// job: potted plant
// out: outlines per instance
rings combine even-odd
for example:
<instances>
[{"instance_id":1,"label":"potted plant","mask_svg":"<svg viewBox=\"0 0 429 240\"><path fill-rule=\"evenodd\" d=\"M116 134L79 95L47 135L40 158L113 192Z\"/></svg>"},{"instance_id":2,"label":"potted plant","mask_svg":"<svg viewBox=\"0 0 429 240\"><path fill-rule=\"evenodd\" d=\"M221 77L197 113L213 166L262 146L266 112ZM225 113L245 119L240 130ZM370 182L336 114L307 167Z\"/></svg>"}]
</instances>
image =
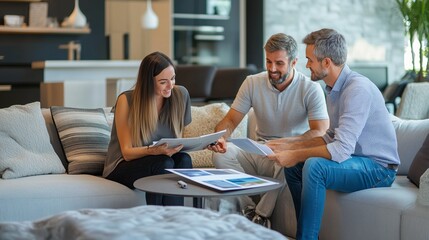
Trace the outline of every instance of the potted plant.
<instances>
[{"instance_id":1,"label":"potted plant","mask_svg":"<svg viewBox=\"0 0 429 240\"><path fill-rule=\"evenodd\" d=\"M413 67L412 71L417 74L416 82L424 81L428 75L429 67L429 61L423 69L423 62L424 58L428 59L429 55L429 0L396 0L399 9L403 17L406 33L408 35L410 43L412 58L412 63ZM414 41L416 37L419 43L418 50L419 67L418 71L416 70L415 55L414 49L415 51Z\"/></svg>"}]
</instances>

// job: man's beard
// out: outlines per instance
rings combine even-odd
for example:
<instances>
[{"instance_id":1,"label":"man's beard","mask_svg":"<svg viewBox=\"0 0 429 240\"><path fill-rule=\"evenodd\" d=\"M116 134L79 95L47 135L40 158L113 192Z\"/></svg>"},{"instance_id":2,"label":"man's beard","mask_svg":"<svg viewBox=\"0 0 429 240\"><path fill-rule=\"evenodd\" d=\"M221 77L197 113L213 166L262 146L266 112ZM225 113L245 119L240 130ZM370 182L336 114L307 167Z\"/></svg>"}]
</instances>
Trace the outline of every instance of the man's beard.
<instances>
[{"instance_id":1,"label":"man's beard","mask_svg":"<svg viewBox=\"0 0 429 240\"><path fill-rule=\"evenodd\" d=\"M270 82L273 86L282 84L290 75L293 70L293 67L292 69L290 65L289 67L289 71L278 79L279 80L275 80L270 77L270 74L268 74L269 80ZM276 71L275 73L277 73Z\"/></svg>"},{"instance_id":2,"label":"man's beard","mask_svg":"<svg viewBox=\"0 0 429 240\"><path fill-rule=\"evenodd\" d=\"M328 74L326 70L322 69L322 71L321 72L317 74L313 71L312 70L311 79L312 80L314 81L323 80L323 78L325 78Z\"/></svg>"}]
</instances>

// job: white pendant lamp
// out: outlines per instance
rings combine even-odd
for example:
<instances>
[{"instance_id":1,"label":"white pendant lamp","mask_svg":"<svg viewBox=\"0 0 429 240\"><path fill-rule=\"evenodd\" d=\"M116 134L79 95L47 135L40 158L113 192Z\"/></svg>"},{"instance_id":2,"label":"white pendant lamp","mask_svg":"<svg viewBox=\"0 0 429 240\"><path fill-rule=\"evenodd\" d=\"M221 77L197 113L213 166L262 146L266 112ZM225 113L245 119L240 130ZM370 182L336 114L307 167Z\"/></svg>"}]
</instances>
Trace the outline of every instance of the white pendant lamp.
<instances>
[{"instance_id":1,"label":"white pendant lamp","mask_svg":"<svg viewBox=\"0 0 429 240\"><path fill-rule=\"evenodd\" d=\"M151 0L147 0L146 12L144 14L141 19L142 28L149 29L156 29L158 26L158 18L154 11L153 11L151 3Z\"/></svg>"}]
</instances>

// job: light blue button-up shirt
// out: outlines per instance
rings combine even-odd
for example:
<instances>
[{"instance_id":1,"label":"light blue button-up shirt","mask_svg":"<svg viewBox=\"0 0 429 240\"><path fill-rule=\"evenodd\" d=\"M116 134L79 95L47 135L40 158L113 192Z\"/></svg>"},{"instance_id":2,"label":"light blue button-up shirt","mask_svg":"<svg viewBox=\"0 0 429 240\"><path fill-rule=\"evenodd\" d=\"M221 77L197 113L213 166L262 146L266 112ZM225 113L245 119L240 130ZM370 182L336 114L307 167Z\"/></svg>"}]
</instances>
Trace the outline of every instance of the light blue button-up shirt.
<instances>
[{"instance_id":1,"label":"light blue button-up shirt","mask_svg":"<svg viewBox=\"0 0 429 240\"><path fill-rule=\"evenodd\" d=\"M389 164L400 164L397 148L397 141L395 131L388 112L385 106L384 99L379 89L367 78L351 70L346 64L333 87L326 86L327 93L327 105L330 122L330 126L323 138L327 144L327 148L331 155L333 161L340 162L347 160L353 155L369 157L381 165L386 166Z\"/></svg>"}]
</instances>

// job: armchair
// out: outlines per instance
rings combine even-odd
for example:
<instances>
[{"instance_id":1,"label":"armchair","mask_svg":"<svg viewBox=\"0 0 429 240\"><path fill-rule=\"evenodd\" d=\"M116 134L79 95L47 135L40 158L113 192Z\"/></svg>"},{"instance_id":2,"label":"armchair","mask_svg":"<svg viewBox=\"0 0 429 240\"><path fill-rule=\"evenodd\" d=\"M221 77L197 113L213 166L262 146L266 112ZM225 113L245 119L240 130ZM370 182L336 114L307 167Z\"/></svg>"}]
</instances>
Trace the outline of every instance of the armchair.
<instances>
[{"instance_id":1,"label":"armchair","mask_svg":"<svg viewBox=\"0 0 429 240\"><path fill-rule=\"evenodd\" d=\"M176 84L186 87L190 94L192 102L203 102L209 97L211 93L214 76L216 72L216 67L212 66L190 65L176 65Z\"/></svg>"}]
</instances>

